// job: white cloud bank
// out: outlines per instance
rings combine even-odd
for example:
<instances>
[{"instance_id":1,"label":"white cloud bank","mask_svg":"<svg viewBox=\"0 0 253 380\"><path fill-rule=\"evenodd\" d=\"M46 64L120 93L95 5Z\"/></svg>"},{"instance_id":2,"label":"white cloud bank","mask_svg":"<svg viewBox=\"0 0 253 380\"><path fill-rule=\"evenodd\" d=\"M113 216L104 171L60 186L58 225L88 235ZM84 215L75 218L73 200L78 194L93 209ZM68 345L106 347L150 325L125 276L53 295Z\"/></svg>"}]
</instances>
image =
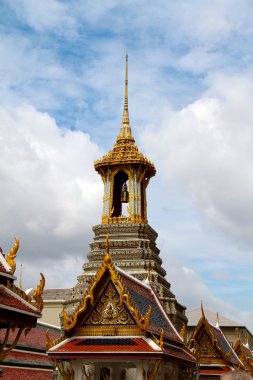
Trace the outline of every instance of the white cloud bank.
<instances>
[{"instance_id":1,"label":"white cloud bank","mask_svg":"<svg viewBox=\"0 0 253 380\"><path fill-rule=\"evenodd\" d=\"M156 123L146 128L142 136L142 141L146 152L150 152L163 178L169 186L175 181L181 183L190 193L196 207L210 224L224 233L238 245L243 247L240 258L244 256L252 262L252 254L246 249L253 250L253 204L252 200L253 188L253 151L252 147L253 137L253 114L252 101L253 97L252 72L244 75L215 75L209 78L209 89L202 97L178 112L165 108ZM156 124L160 123L159 130Z\"/></svg>"},{"instance_id":2,"label":"white cloud bank","mask_svg":"<svg viewBox=\"0 0 253 380\"><path fill-rule=\"evenodd\" d=\"M1 153L0 170L0 187L1 209L0 217L1 233L1 243L6 252L12 244L12 238L16 235L20 237L20 246L19 261L39 266L42 262L46 271L57 262L61 271L63 261L71 258L75 262L82 253L84 262L87 246L87 237L91 235L91 226L100 220L102 199L102 182L93 169L93 161L101 155L97 145L92 143L88 135L78 131L63 130L57 127L54 120L46 113L38 112L34 107L25 105L17 108L0 108L0 149ZM62 285L81 271L79 266L75 274L67 272L63 274ZM51 273L48 279L48 286L52 286L57 276Z\"/></svg>"}]
</instances>

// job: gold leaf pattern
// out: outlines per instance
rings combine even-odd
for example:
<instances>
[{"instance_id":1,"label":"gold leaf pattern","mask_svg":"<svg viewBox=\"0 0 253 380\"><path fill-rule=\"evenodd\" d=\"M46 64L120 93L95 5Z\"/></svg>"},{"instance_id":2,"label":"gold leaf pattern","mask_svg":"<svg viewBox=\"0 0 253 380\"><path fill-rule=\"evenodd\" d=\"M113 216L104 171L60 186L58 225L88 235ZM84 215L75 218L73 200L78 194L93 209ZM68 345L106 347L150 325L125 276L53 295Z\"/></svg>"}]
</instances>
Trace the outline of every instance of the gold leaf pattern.
<instances>
[{"instance_id":1,"label":"gold leaf pattern","mask_svg":"<svg viewBox=\"0 0 253 380\"><path fill-rule=\"evenodd\" d=\"M101 297L91 312L88 318L85 323L87 325L136 325L130 314L127 310L123 302L121 302L119 295L116 290L111 281L110 281L107 286Z\"/></svg>"}]
</instances>

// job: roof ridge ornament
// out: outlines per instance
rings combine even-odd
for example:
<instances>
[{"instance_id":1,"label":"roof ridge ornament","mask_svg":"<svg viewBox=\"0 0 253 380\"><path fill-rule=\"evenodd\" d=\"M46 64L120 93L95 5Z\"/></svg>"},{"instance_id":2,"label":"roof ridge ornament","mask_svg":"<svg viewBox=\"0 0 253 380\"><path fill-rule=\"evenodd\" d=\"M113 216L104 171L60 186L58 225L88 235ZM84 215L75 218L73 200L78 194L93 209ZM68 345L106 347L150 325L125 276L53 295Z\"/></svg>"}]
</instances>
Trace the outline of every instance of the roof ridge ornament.
<instances>
[{"instance_id":1,"label":"roof ridge ornament","mask_svg":"<svg viewBox=\"0 0 253 380\"><path fill-rule=\"evenodd\" d=\"M206 319L204 311L203 302L201 299L201 310L202 318L205 320Z\"/></svg>"},{"instance_id":2,"label":"roof ridge ornament","mask_svg":"<svg viewBox=\"0 0 253 380\"><path fill-rule=\"evenodd\" d=\"M9 265L11 269L13 274L15 273L16 268L16 264L15 259L17 255L17 252L19 248L19 240L16 236L15 238L15 242L12 248L8 254L5 260L6 260L7 264Z\"/></svg>"}]
</instances>

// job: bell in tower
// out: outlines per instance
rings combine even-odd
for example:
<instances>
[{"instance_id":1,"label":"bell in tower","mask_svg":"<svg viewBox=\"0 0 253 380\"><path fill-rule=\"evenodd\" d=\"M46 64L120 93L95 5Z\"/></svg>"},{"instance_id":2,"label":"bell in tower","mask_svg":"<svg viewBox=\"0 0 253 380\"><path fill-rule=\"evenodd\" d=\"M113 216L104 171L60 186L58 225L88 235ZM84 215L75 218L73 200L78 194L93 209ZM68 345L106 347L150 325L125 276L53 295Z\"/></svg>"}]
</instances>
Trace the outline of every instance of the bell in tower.
<instances>
[{"instance_id":1,"label":"bell in tower","mask_svg":"<svg viewBox=\"0 0 253 380\"><path fill-rule=\"evenodd\" d=\"M121 203L128 203L129 201L129 193L128 191L126 181L123 185L121 195Z\"/></svg>"}]
</instances>

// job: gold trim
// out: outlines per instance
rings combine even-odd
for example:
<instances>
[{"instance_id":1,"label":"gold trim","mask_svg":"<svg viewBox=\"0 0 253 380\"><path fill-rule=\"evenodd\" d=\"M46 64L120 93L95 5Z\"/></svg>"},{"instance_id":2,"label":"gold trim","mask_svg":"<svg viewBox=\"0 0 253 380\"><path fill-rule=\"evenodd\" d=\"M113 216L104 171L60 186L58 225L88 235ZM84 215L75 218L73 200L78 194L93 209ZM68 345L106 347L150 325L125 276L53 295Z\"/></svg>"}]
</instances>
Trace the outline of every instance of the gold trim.
<instances>
[{"instance_id":1,"label":"gold trim","mask_svg":"<svg viewBox=\"0 0 253 380\"><path fill-rule=\"evenodd\" d=\"M71 317L68 317L66 313L64 315L64 329L68 331L72 330L76 325L78 316L85 311L88 305L93 306L95 302L94 297L94 291L98 284L107 270L109 273L112 281L118 292L120 297L120 305L124 302L126 306L132 314L133 318L135 319L136 323L140 330L145 332L149 326L150 320L150 316L152 309L150 305L145 316L142 316L140 312L137 308L130 296L126 287L122 284L120 276L114 266L111 259L109 252L109 235L107 235L106 240L106 253L103 262L84 295L77 308Z\"/></svg>"},{"instance_id":2,"label":"gold trim","mask_svg":"<svg viewBox=\"0 0 253 380\"><path fill-rule=\"evenodd\" d=\"M138 326L116 326L118 325L112 326L99 326L95 325L97 326L92 325L94 326L84 326L76 328L75 332L73 336L83 335L92 336L118 336L116 335L125 336L144 336L144 333L142 332Z\"/></svg>"},{"instance_id":3,"label":"gold trim","mask_svg":"<svg viewBox=\"0 0 253 380\"><path fill-rule=\"evenodd\" d=\"M19 240L16 236L15 238L15 242L12 248L5 259L7 263L11 268L13 274L15 273L16 267L15 259L17 254L17 252L19 248Z\"/></svg>"},{"instance_id":4,"label":"gold trim","mask_svg":"<svg viewBox=\"0 0 253 380\"><path fill-rule=\"evenodd\" d=\"M39 284L35 290L34 289L33 296L35 300L35 305L40 312L43 310L44 302L42 296L44 291L45 283L45 278L43 274L41 273L40 272L41 278L41 279Z\"/></svg>"}]
</instances>

